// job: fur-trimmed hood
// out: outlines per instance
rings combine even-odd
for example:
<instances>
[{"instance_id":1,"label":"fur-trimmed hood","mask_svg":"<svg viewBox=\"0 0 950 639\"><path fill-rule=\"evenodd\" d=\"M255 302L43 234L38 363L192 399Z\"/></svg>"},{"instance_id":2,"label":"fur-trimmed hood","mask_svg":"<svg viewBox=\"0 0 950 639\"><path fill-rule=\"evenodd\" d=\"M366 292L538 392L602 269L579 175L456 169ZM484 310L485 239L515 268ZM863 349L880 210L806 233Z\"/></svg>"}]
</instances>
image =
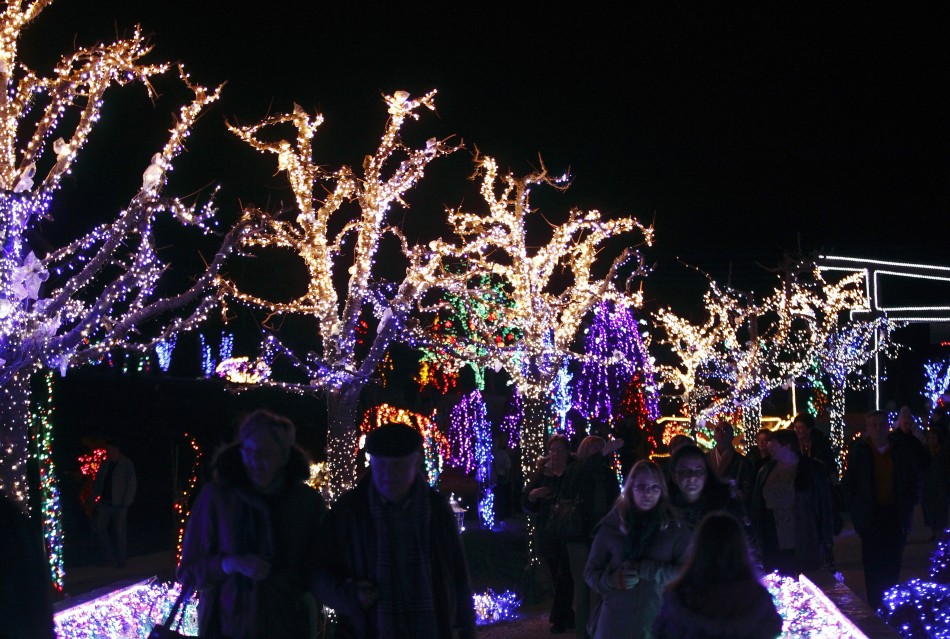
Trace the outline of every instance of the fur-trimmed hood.
<instances>
[{"instance_id":1,"label":"fur-trimmed hood","mask_svg":"<svg viewBox=\"0 0 950 639\"><path fill-rule=\"evenodd\" d=\"M244 467L240 450L241 444L237 441L222 448L216 453L213 464L213 481L222 486L248 490L252 488L251 484ZM288 483L303 482L310 478L310 460L306 453L297 446L293 446L290 451L289 459L284 469L285 479Z\"/></svg>"}]
</instances>

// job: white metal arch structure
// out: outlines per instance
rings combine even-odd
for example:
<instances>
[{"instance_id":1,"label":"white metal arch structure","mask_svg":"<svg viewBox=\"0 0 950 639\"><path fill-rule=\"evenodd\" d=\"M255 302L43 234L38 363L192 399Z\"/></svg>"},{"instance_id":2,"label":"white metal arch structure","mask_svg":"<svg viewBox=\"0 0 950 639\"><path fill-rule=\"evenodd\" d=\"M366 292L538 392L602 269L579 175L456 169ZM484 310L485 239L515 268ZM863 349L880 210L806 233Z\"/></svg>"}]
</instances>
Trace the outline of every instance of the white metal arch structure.
<instances>
[{"instance_id":1,"label":"white metal arch structure","mask_svg":"<svg viewBox=\"0 0 950 639\"><path fill-rule=\"evenodd\" d=\"M863 274L868 303L868 307L851 309L851 316L871 315L876 316L884 315L891 323L950 323L950 266L942 266L878 260L862 258L822 255L817 262L820 271L841 272L848 274L858 273ZM938 298L935 304L924 302L913 305L889 303L887 291L908 284L912 280L934 284L934 292L921 296L928 299ZM875 352L873 364L875 407L880 409L880 365L879 354ZM943 286L944 291L938 293L937 288Z\"/></svg>"}]
</instances>

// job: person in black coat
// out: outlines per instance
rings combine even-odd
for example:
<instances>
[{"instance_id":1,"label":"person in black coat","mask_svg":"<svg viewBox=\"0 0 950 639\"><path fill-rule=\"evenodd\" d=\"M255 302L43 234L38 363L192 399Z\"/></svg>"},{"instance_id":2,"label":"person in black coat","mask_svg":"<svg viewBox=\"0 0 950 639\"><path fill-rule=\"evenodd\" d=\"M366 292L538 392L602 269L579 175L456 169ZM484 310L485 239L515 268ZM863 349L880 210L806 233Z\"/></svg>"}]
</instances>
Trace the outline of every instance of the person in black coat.
<instances>
[{"instance_id":1,"label":"person in black coat","mask_svg":"<svg viewBox=\"0 0 950 639\"><path fill-rule=\"evenodd\" d=\"M771 594L760 581L740 522L730 515L721 511L708 514L700 523L694 534L692 546L686 563L679 575L664 589L659 612L652 627L654 639L773 639L781 634L783 622L775 607Z\"/></svg>"},{"instance_id":2,"label":"person in black coat","mask_svg":"<svg viewBox=\"0 0 950 639\"><path fill-rule=\"evenodd\" d=\"M7 639L54 639L50 576L49 567L44 554L42 536L19 507L0 491L0 637Z\"/></svg>"},{"instance_id":3,"label":"person in black coat","mask_svg":"<svg viewBox=\"0 0 950 639\"><path fill-rule=\"evenodd\" d=\"M880 605L884 591L898 582L906 539L911 523L916 497L920 495L923 476L915 454L901 440L890 436L887 415L884 411L877 410L867 413L864 437L854 442L849 452L847 471L843 479L843 487L855 529L861 540L861 550L868 603L876 610Z\"/></svg>"},{"instance_id":4,"label":"person in black coat","mask_svg":"<svg viewBox=\"0 0 950 639\"><path fill-rule=\"evenodd\" d=\"M579 639L588 638L587 627L592 607L591 591L586 582L583 573L590 552L593 529L610 510L620 494L620 487L615 471L610 465L611 454L623 445L623 440L617 439L607 442L599 436L588 436L579 445L576 455L576 461L565 469L558 495L558 502L571 502L580 512L579 520L581 527L576 533L565 536L563 540L569 556L571 575L574 586L574 604L576 635Z\"/></svg>"},{"instance_id":5,"label":"person in black coat","mask_svg":"<svg viewBox=\"0 0 950 639\"><path fill-rule=\"evenodd\" d=\"M552 515L557 501L562 479L568 465L572 462L570 442L564 435L556 434L549 438L547 446L548 454L538 459L535 470L524 489L522 497L522 505L525 511L535 515L535 536L540 554L549 569L554 587L554 598L549 616L552 634L575 629L573 602L574 587L567 548L564 541L548 533L548 522Z\"/></svg>"}]
</instances>

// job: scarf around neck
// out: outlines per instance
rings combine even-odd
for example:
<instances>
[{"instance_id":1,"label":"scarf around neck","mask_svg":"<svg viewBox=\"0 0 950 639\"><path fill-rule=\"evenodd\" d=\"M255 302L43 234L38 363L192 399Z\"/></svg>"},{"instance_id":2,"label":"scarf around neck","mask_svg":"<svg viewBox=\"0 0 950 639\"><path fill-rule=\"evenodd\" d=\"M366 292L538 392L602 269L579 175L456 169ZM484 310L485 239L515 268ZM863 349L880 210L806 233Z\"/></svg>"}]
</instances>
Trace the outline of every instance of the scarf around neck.
<instances>
[{"instance_id":1,"label":"scarf around neck","mask_svg":"<svg viewBox=\"0 0 950 639\"><path fill-rule=\"evenodd\" d=\"M655 507L649 511L642 512L632 508L629 513L629 519L627 523L626 550L624 557L628 560L636 560L642 557L647 547L660 527L661 515L660 517L659 507Z\"/></svg>"},{"instance_id":2,"label":"scarf around neck","mask_svg":"<svg viewBox=\"0 0 950 639\"><path fill-rule=\"evenodd\" d=\"M430 530L431 510L427 484L420 475L411 488L407 504L395 505L385 503L372 484L369 491L369 504L375 530L377 547L376 568L377 585L380 592L377 608L378 635L380 639L396 639L407 635L420 639L436 639L438 633L431 570L431 539ZM408 528L392 524L393 517L408 517ZM405 532L405 538L396 537L398 529ZM396 574L401 569L407 570L407 575ZM413 584L411 588L402 588L403 583Z\"/></svg>"}]
</instances>

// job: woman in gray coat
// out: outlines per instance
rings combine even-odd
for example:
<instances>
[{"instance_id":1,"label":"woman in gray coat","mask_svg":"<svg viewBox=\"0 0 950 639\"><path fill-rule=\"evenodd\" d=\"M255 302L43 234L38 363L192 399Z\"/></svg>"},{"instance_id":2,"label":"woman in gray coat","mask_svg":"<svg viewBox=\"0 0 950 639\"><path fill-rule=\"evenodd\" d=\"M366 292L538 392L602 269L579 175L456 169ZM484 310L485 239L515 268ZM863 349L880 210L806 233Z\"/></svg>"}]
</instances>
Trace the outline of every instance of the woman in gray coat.
<instances>
[{"instance_id":1,"label":"woman in gray coat","mask_svg":"<svg viewBox=\"0 0 950 639\"><path fill-rule=\"evenodd\" d=\"M661 591L664 585L675 576L684 559L690 536L688 530L677 521L670 505L664 476L660 468L650 461L643 460L634 465L629 474L616 504L598 526L584 573L585 581L601 595L599 607L591 614L588 630L593 639L638 639L651 637L651 627L659 608Z\"/></svg>"}]
</instances>

